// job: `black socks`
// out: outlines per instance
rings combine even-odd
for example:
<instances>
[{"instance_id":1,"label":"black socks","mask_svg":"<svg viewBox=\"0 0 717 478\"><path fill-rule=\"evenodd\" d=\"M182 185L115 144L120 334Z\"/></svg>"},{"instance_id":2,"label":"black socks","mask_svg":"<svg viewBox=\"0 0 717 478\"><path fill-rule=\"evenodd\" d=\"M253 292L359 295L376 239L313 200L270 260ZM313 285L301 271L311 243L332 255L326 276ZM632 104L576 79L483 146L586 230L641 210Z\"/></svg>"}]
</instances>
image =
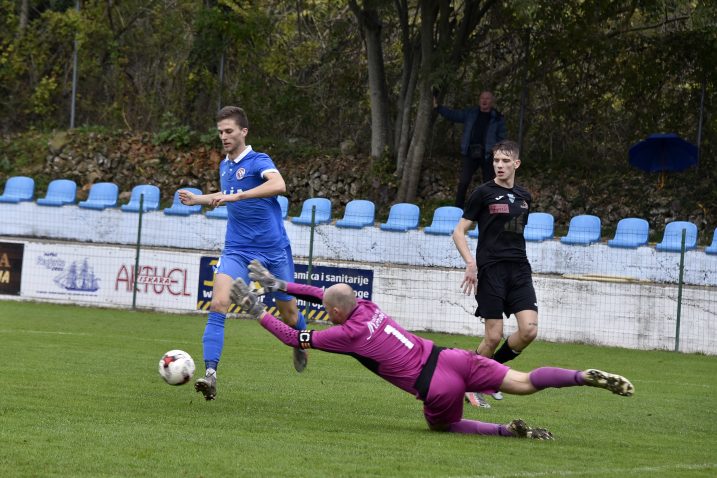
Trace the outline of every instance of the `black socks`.
<instances>
[{"instance_id":1,"label":"black socks","mask_svg":"<svg viewBox=\"0 0 717 478\"><path fill-rule=\"evenodd\" d=\"M519 356L520 352L513 351L508 344L508 340L505 340L495 353L492 359L500 363L504 363L513 359Z\"/></svg>"}]
</instances>

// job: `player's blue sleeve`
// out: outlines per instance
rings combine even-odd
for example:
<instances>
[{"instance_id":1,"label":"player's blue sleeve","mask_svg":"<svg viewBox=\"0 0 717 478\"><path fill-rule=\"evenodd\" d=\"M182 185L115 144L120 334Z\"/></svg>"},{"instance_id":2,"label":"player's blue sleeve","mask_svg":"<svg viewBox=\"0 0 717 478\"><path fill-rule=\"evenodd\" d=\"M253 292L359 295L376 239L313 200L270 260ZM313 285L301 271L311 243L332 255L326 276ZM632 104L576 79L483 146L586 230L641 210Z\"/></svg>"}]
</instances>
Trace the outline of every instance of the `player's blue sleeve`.
<instances>
[{"instance_id":1,"label":"player's blue sleeve","mask_svg":"<svg viewBox=\"0 0 717 478\"><path fill-rule=\"evenodd\" d=\"M266 179L264 175L269 172L279 172L277 168L269 156L261 152L255 160L255 166L259 176L264 179Z\"/></svg>"}]
</instances>

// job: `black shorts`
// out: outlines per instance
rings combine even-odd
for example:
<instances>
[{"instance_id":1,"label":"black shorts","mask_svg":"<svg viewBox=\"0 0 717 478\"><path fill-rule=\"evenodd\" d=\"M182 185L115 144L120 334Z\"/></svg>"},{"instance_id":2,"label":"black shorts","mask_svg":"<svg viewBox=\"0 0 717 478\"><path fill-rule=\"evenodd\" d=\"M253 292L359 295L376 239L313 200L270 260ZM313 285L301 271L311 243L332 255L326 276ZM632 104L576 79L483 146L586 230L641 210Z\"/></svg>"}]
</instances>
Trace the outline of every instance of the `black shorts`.
<instances>
[{"instance_id":1,"label":"black shorts","mask_svg":"<svg viewBox=\"0 0 717 478\"><path fill-rule=\"evenodd\" d=\"M531 310L538 311L537 301L532 279L532 271L529 263L521 262L498 262L480 269L478 279L478 289L476 297L478 305L474 315L489 319L503 319L503 312L507 316L525 310Z\"/></svg>"}]
</instances>

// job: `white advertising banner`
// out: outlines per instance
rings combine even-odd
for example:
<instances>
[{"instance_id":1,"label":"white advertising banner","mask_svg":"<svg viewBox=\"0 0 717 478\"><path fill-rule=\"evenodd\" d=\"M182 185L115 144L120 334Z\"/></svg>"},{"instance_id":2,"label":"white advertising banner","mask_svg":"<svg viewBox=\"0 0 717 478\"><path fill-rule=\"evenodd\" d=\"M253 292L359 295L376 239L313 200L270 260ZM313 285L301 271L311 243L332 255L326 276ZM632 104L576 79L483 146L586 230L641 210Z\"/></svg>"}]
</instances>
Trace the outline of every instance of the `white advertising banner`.
<instances>
[{"instance_id":1,"label":"white advertising banner","mask_svg":"<svg viewBox=\"0 0 717 478\"><path fill-rule=\"evenodd\" d=\"M25 297L72 303L87 303L111 306L132 306L135 269L135 251L130 248L110 247L28 242L25 250L21 295ZM137 306L144 307L192 311L196 309L196 286L199 274L200 254L184 254L144 249L140 256L139 273L137 277Z\"/></svg>"}]
</instances>

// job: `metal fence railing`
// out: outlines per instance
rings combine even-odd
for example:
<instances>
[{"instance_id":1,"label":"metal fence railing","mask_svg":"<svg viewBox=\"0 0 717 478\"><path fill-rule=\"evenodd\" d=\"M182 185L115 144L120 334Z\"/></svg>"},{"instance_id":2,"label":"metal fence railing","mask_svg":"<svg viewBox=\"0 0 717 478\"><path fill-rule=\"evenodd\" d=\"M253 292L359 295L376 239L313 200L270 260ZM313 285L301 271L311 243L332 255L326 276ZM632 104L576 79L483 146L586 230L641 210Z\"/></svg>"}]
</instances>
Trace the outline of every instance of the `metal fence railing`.
<instances>
[{"instance_id":1,"label":"metal fence railing","mask_svg":"<svg viewBox=\"0 0 717 478\"><path fill-rule=\"evenodd\" d=\"M227 220L222 217L212 218L201 212L184 216L167 215L161 210L145 211L143 196L137 213L117 209L91 210L72 205L46 208L31 201L0 205L0 296L83 304L182 311L205 311L211 298L212 265L221 252ZM541 340L585 342L628 347L717 354L717 326L713 318L717 313L717 256L689 246L686 231L680 233L678 250L659 250L657 246L614 247L601 239L585 244L572 244L553 237L526 244L539 303ZM321 286L338 281L350 282L362 296L374 299L389 313L413 329L475 334L483 334L480 320L474 316L475 299L462 295L459 289L465 267L448 232L433 233L420 227L392 230L373 224L361 227L338 227L335 221L319 223L314 207L307 225L288 218L284 222L297 264L297 280ZM469 245L475 250L477 238L468 236ZM513 320L506 321L506 333L511 333ZM319 310L311 318L324 318Z\"/></svg>"}]
</instances>

